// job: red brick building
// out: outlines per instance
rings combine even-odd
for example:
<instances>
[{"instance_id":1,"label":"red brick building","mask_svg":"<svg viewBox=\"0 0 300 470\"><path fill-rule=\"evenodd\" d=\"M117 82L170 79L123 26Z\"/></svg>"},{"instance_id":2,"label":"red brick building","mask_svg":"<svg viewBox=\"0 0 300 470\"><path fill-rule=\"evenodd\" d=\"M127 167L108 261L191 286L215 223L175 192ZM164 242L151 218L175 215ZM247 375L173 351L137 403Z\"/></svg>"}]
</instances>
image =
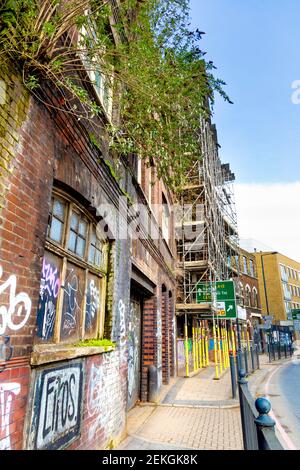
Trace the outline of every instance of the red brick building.
<instances>
[{"instance_id":1,"label":"red brick building","mask_svg":"<svg viewBox=\"0 0 300 470\"><path fill-rule=\"evenodd\" d=\"M125 432L127 411L139 400L148 400L148 367L156 365L158 388L175 373L174 339L174 316L175 280L173 275L175 258L172 212L172 195L156 177L155 167L148 168L134 157L129 162L119 157L117 169L120 178L116 178L111 168L115 163L104 139L101 149L93 144L87 124L44 103L56 103L57 98L47 83L43 84L38 100L23 87L18 71L12 65L0 71L0 381L0 449L97 449L112 446ZM101 120L110 119L109 112L95 88L89 86L88 91L103 109ZM117 345L82 346L82 340L106 338ZM139 208L137 204L142 204L146 222L135 223ZM150 238L146 229L150 220L152 232Z\"/></svg>"},{"instance_id":2,"label":"red brick building","mask_svg":"<svg viewBox=\"0 0 300 470\"><path fill-rule=\"evenodd\" d=\"M240 247L239 254L240 289L239 291L241 302L241 306L246 310L247 316L247 324L250 338L259 344L261 336L258 326L262 323L262 314L257 271L256 260L255 255L241 248Z\"/></svg>"}]
</instances>

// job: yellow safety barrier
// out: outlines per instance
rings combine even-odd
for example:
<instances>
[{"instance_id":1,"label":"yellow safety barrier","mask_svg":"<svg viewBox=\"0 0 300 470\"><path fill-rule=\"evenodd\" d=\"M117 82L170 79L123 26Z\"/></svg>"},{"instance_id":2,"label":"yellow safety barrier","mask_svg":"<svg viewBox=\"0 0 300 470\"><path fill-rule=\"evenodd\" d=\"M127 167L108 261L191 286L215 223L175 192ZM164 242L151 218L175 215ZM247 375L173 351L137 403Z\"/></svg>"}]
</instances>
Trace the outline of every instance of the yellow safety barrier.
<instances>
[{"instance_id":1,"label":"yellow safety barrier","mask_svg":"<svg viewBox=\"0 0 300 470\"><path fill-rule=\"evenodd\" d=\"M196 369L196 362L195 345L195 334L194 327L192 327L192 348L193 364L193 370L195 373Z\"/></svg>"},{"instance_id":2,"label":"yellow safety barrier","mask_svg":"<svg viewBox=\"0 0 300 470\"><path fill-rule=\"evenodd\" d=\"M198 347L198 342L199 338L198 337L197 329L196 327L194 328L195 334L195 345L196 367L198 371L199 369L199 364Z\"/></svg>"},{"instance_id":3,"label":"yellow safety barrier","mask_svg":"<svg viewBox=\"0 0 300 470\"><path fill-rule=\"evenodd\" d=\"M228 369L227 368L227 356L226 349L225 332L223 327L221 330L222 345L223 361L224 370Z\"/></svg>"},{"instance_id":4,"label":"yellow safety barrier","mask_svg":"<svg viewBox=\"0 0 300 470\"><path fill-rule=\"evenodd\" d=\"M218 358L217 341L216 328L214 325L213 329L214 347L214 351L215 369L215 379L218 380L219 380L219 375Z\"/></svg>"},{"instance_id":5,"label":"yellow safety barrier","mask_svg":"<svg viewBox=\"0 0 300 470\"><path fill-rule=\"evenodd\" d=\"M206 330L205 344L206 346L206 365L209 366L209 330Z\"/></svg>"},{"instance_id":6,"label":"yellow safety barrier","mask_svg":"<svg viewBox=\"0 0 300 470\"><path fill-rule=\"evenodd\" d=\"M225 333L226 349L226 354L227 364L227 368L231 367L230 366L229 351L229 340L227 328L225 328Z\"/></svg>"},{"instance_id":7,"label":"yellow safety barrier","mask_svg":"<svg viewBox=\"0 0 300 470\"><path fill-rule=\"evenodd\" d=\"M205 345L205 332L204 328L201 329L202 333L202 353L203 367L206 367L206 363L208 362L206 362Z\"/></svg>"},{"instance_id":8,"label":"yellow safety barrier","mask_svg":"<svg viewBox=\"0 0 300 470\"><path fill-rule=\"evenodd\" d=\"M198 351L199 363L199 367L201 370L203 366L202 359L202 353L201 336L201 330L198 326L197 330L198 332Z\"/></svg>"},{"instance_id":9,"label":"yellow safety barrier","mask_svg":"<svg viewBox=\"0 0 300 470\"><path fill-rule=\"evenodd\" d=\"M219 328L218 326L216 327L217 333L218 349L219 363L220 373L222 373L223 372L222 359L221 345L220 334Z\"/></svg>"},{"instance_id":10,"label":"yellow safety barrier","mask_svg":"<svg viewBox=\"0 0 300 470\"><path fill-rule=\"evenodd\" d=\"M233 355L236 356L236 352L235 337L235 333L233 328L231 328L232 345L232 347Z\"/></svg>"},{"instance_id":11,"label":"yellow safety barrier","mask_svg":"<svg viewBox=\"0 0 300 470\"><path fill-rule=\"evenodd\" d=\"M189 377L189 353L188 336L188 328L186 324L184 328L185 336L185 359L186 373L186 377Z\"/></svg>"}]
</instances>

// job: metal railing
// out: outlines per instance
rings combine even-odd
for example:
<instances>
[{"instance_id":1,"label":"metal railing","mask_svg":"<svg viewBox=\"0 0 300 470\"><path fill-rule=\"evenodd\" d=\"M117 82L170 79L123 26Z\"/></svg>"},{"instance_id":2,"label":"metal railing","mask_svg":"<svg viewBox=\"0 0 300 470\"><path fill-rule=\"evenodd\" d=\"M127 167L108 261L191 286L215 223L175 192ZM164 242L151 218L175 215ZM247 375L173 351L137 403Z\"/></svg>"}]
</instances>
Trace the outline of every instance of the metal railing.
<instances>
[{"instance_id":1,"label":"metal railing","mask_svg":"<svg viewBox=\"0 0 300 470\"><path fill-rule=\"evenodd\" d=\"M271 405L268 399L263 397L258 398L255 402L251 394L248 389L248 383L246 379L246 370L240 370L238 384L241 415L244 450L284 450L275 433L275 421L268 415L271 409Z\"/></svg>"},{"instance_id":2,"label":"metal railing","mask_svg":"<svg viewBox=\"0 0 300 470\"><path fill-rule=\"evenodd\" d=\"M269 361L270 363L273 361L279 360L290 357L293 355L293 351L292 344L282 344L278 342L269 341L267 345L267 349L269 357Z\"/></svg>"},{"instance_id":3,"label":"metal railing","mask_svg":"<svg viewBox=\"0 0 300 470\"><path fill-rule=\"evenodd\" d=\"M259 350L257 345L251 345L250 348L251 349L245 348L238 350L235 356L231 353L230 356L231 381L232 385L232 398L236 398L238 382L239 372L241 370L245 370L246 376L250 375L260 368L259 357Z\"/></svg>"}]
</instances>

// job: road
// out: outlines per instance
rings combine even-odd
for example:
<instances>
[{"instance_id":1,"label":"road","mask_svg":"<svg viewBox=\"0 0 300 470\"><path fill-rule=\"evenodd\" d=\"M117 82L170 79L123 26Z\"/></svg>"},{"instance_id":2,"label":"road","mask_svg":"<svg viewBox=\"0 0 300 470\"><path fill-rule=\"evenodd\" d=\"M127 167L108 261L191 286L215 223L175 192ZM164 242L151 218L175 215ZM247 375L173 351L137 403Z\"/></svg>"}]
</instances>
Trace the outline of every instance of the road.
<instances>
[{"instance_id":1,"label":"road","mask_svg":"<svg viewBox=\"0 0 300 470\"><path fill-rule=\"evenodd\" d=\"M285 449L294 450L300 450L300 363L298 359L297 363L290 363L275 369L269 378L265 386L265 391L272 403L272 409L277 425L276 433Z\"/></svg>"}]
</instances>

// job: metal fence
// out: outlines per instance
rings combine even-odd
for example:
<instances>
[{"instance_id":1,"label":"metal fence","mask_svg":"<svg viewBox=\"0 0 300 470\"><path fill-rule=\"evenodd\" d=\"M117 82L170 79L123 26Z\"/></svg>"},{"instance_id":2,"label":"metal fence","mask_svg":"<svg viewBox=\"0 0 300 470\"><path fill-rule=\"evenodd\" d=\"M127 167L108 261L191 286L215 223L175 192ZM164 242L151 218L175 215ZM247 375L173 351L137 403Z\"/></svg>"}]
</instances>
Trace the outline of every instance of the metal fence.
<instances>
[{"instance_id":1,"label":"metal fence","mask_svg":"<svg viewBox=\"0 0 300 470\"><path fill-rule=\"evenodd\" d=\"M270 362L290 357L293 355L293 347L291 343L288 344L284 343L284 344L277 342L269 341L267 347L269 358L269 362Z\"/></svg>"},{"instance_id":2,"label":"metal fence","mask_svg":"<svg viewBox=\"0 0 300 470\"><path fill-rule=\"evenodd\" d=\"M238 383L239 371L244 370L246 375L247 376L253 373L260 368L259 357L259 349L257 345L251 345L250 348L242 348L238 350L235 356L232 353L230 356L231 381L232 385L232 397L236 399Z\"/></svg>"},{"instance_id":3,"label":"metal fence","mask_svg":"<svg viewBox=\"0 0 300 470\"><path fill-rule=\"evenodd\" d=\"M270 418L269 414L271 407L269 400L263 397L259 398L254 402L254 400L248 389L248 383L246 379L246 371L242 369L239 373L239 377L238 384L240 405L244 448L246 450L284 450L275 433L275 422Z\"/></svg>"},{"instance_id":4,"label":"metal fence","mask_svg":"<svg viewBox=\"0 0 300 470\"><path fill-rule=\"evenodd\" d=\"M236 355L230 354L230 362L232 389L232 395L235 399L238 391L239 397L244 447L245 450L284 450L275 434L275 422L270 418L269 413L271 409L271 403L265 398L258 398L255 402L248 388L248 384L246 377L253 373L260 368L259 357L259 350L257 345L251 345L250 349L244 348L238 350Z\"/></svg>"}]
</instances>

